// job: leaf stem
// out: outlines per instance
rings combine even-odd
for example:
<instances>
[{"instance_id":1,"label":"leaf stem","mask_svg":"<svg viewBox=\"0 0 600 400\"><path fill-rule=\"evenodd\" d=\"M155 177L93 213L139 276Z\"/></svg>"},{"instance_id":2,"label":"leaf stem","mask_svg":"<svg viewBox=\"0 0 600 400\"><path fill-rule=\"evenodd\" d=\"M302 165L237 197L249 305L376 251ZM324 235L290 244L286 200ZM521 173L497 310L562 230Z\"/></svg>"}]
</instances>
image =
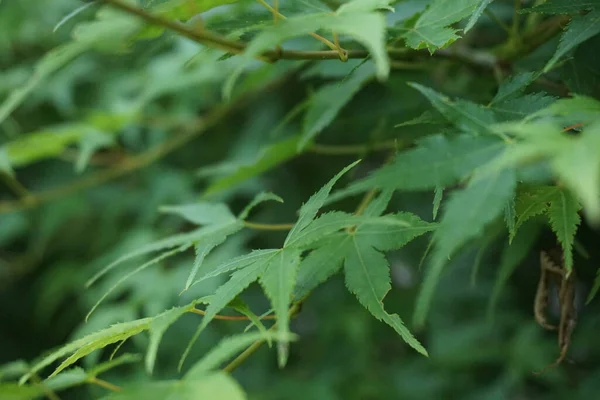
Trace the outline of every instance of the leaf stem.
<instances>
[{"instance_id":1,"label":"leaf stem","mask_svg":"<svg viewBox=\"0 0 600 400\"><path fill-rule=\"evenodd\" d=\"M121 387L96 377L93 377L89 379L88 380L89 383L97 385L113 392L118 392L123 390Z\"/></svg>"},{"instance_id":2,"label":"leaf stem","mask_svg":"<svg viewBox=\"0 0 600 400\"><path fill-rule=\"evenodd\" d=\"M272 12L274 17L275 23L279 17L282 21L288 18L277 10L277 9L269 5L266 1L262 0L258 0L256 1ZM311 36L320 41L326 45L332 50L338 51L336 45L327 39L315 33L310 33L310 37ZM277 0L273 3L277 4Z\"/></svg>"},{"instance_id":3,"label":"leaf stem","mask_svg":"<svg viewBox=\"0 0 600 400\"><path fill-rule=\"evenodd\" d=\"M238 367L243 363L265 343L266 339L260 339L255 342L228 364L223 368L223 371L230 373ZM292 305L289 310L289 315L293 316L299 312L303 299ZM277 328L277 322L270 327L268 331L272 332Z\"/></svg>"},{"instance_id":4,"label":"leaf stem","mask_svg":"<svg viewBox=\"0 0 600 400\"><path fill-rule=\"evenodd\" d=\"M250 319L246 316L227 316L218 314L213 317L213 318L218 320L237 321L249 321ZM199 315L204 316L206 315L206 311L195 308L191 308L188 312ZM275 319L275 315L265 315L258 318L261 320L271 320Z\"/></svg>"},{"instance_id":5,"label":"leaf stem","mask_svg":"<svg viewBox=\"0 0 600 400\"><path fill-rule=\"evenodd\" d=\"M270 231L286 231L292 229L294 225L293 223L277 224L271 224L259 223L247 221L243 221L244 226L250 229Z\"/></svg>"}]
</instances>

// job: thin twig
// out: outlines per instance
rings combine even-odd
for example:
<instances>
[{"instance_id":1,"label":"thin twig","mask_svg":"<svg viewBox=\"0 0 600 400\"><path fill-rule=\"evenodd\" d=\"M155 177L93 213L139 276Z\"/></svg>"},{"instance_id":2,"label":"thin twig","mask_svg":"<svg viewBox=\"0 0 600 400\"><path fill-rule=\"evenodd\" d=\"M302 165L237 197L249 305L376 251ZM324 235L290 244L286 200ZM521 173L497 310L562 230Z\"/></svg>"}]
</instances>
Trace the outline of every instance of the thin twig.
<instances>
[{"instance_id":1,"label":"thin twig","mask_svg":"<svg viewBox=\"0 0 600 400\"><path fill-rule=\"evenodd\" d=\"M93 377L89 379L88 380L89 383L97 385L106 389L114 392L118 392L123 390L121 387L96 377Z\"/></svg>"},{"instance_id":2,"label":"thin twig","mask_svg":"<svg viewBox=\"0 0 600 400\"><path fill-rule=\"evenodd\" d=\"M277 224L270 224L251 222L247 221L243 221L244 226L248 228L257 230L274 231L286 231L292 229L294 225L293 223Z\"/></svg>"},{"instance_id":3,"label":"thin twig","mask_svg":"<svg viewBox=\"0 0 600 400\"><path fill-rule=\"evenodd\" d=\"M248 321L251 319L246 316L227 316L218 314L213 317L213 318L218 320L235 321ZM193 308L188 311L191 313L204 316L206 315L206 311L195 308ZM270 320L275 319L275 315L265 315L258 318L261 320Z\"/></svg>"}]
</instances>

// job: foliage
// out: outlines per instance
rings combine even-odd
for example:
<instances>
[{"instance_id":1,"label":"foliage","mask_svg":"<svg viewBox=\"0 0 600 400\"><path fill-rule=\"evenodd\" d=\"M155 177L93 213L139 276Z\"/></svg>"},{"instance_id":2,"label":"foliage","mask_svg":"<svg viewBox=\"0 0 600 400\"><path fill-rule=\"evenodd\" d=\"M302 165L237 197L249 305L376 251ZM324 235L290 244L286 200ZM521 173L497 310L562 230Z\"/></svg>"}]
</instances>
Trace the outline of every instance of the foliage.
<instances>
[{"instance_id":1,"label":"foliage","mask_svg":"<svg viewBox=\"0 0 600 400\"><path fill-rule=\"evenodd\" d=\"M100 0L83 4L75 0L0 3L0 172L4 192L0 193L0 295L5 306L1 318L0 398L227 399L264 398L563 398L565 394L585 399L597 392L598 344L593 333L595 295L600 287L596 230L600 221L600 1L382 0ZM534 325L531 308L548 307L559 322L559 351L570 348L575 363L532 376L556 358L556 337ZM536 267L540 252L556 254L557 293L547 293L545 273ZM263 343L274 345L280 371L274 370L272 353L259 351ZM298 376L315 378L299 387ZM470 288L464 271L472 265Z\"/></svg>"}]
</instances>

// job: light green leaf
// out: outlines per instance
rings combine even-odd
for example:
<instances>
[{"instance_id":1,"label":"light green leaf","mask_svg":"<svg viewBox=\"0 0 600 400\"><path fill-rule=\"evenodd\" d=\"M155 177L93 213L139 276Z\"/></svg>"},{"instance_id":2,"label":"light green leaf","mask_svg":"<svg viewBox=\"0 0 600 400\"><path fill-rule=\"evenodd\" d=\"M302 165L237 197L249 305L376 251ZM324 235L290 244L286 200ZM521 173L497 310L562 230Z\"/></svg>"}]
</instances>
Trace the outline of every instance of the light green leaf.
<instances>
[{"instance_id":1,"label":"light green leaf","mask_svg":"<svg viewBox=\"0 0 600 400\"><path fill-rule=\"evenodd\" d=\"M127 353L118 357L105 362L103 362L95 366L86 372L85 374L88 379L91 377L95 377L105 372L125 364L137 363L142 359L140 355L136 354L127 354Z\"/></svg>"},{"instance_id":2,"label":"light green leaf","mask_svg":"<svg viewBox=\"0 0 600 400\"><path fill-rule=\"evenodd\" d=\"M298 269L296 286L294 295L294 299L300 300L309 294L312 290L338 272L342 265L345 249L345 241L334 240L314 250L302 260Z\"/></svg>"},{"instance_id":3,"label":"light green leaf","mask_svg":"<svg viewBox=\"0 0 600 400\"><path fill-rule=\"evenodd\" d=\"M449 26L465 18L473 15L476 9L480 4L481 0L433 0L428 7L415 21L411 20L403 29L408 32L402 34L406 41L407 46L416 49L427 49L432 53L436 50L446 47L461 37L456 34L457 30Z\"/></svg>"},{"instance_id":4,"label":"light green leaf","mask_svg":"<svg viewBox=\"0 0 600 400\"><path fill-rule=\"evenodd\" d=\"M116 324L110 327L101 331L93 333L64 346L53 352L31 367L31 370L20 379L20 383L22 384L29 380L34 374L55 361L65 356L70 355L50 376L54 376L86 355L91 353L96 350L121 341L149 329L153 318L145 318L129 322Z\"/></svg>"},{"instance_id":5,"label":"light green leaf","mask_svg":"<svg viewBox=\"0 0 600 400\"><path fill-rule=\"evenodd\" d=\"M284 243L284 247L289 243L294 241L301 231L309 225L313 221L319 210L322 207L330 193L333 186L345 173L358 164L358 160L343 169L318 191L310 197L308 201L304 204L302 206L299 211L299 217L296 223L287 236Z\"/></svg>"},{"instance_id":6,"label":"light green leaf","mask_svg":"<svg viewBox=\"0 0 600 400\"><path fill-rule=\"evenodd\" d=\"M529 85L534 81L537 76L537 74L533 72L524 72L510 77L504 80L501 84L496 94L490 104L500 103L514 98L522 94L528 85Z\"/></svg>"},{"instance_id":7,"label":"light green leaf","mask_svg":"<svg viewBox=\"0 0 600 400\"><path fill-rule=\"evenodd\" d=\"M565 267L569 274L573 267L573 259L572 250L574 238L581 220L578 213L581 207L576 198L568 190L558 190L555 196L551 202L548 210L548 214L551 226L556 235L558 240L563 248Z\"/></svg>"},{"instance_id":8,"label":"light green leaf","mask_svg":"<svg viewBox=\"0 0 600 400\"><path fill-rule=\"evenodd\" d=\"M438 211L442 201L443 197L444 188L440 186L436 186L434 193L433 206L433 220L437 219Z\"/></svg>"},{"instance_id":9,"label":"light green leaf","mask_svg":"<svg viewBox=\"0 0 600 400\"><path fill-rule=\"evenodd\" d=\"M479 4L478 4L476 9L475 10L472 14L464 30L465 33L472 29L487 7L493 0L479 0Z\"/></svg>"},{"instance_id":10,"label":"light green leaf","mask_svg":"<svg viewBox=\"0 0 600 400\"><path fill-rule=\"evenodd\" d=\"M386 312L383 306L383 299L391 288L389 266L384 255L372 248L369 244L349 235L345 241L346 247L346 252L344 268L346 285L349 291L356 295L359 301L375 318L388 324L401 336L406 343L423 355L427 355L427 351L408 330L396 314L391 315Z\"/></svg>"},{"instance_id":11,"label":"light green leaf","mask_svg":"<svg viewBox=\"0 0 600 400\"><path fill-rule=\"evenodd\" d=\"M240 221L236 221L233 223L227 224L222 226L221 229L212 232L211 236L205 238L197 242L194 247L195 251L195 260L191 271L185 284L184 291L188 290L192 285L197 274L201 267L206 256L215 248L224 242L227 238L229 236L239 231L244 226Z\"/></svg>"},{"instance_id":12,"label":"light green leaf","mask_svg":"<svg viewBox=\"0 0 600 400\"><path fill-rule=\"evenodd\" d=\"M181 246L169 251L163 253L138 267L126 274L122 277L103 294L90 310L86 316L85 320L87 321L92 313L96 310L99 306L113 291L123 283L134 275L144 270L149 267L158 263L181 252L185 251L191 247L191 244L185 244Z\"/></svg>"},{"instance_id":13,"label":"light green leaf","mask_svg":"<svg viewBox=\"0 0 600 400\"><path fill-rule=\"evenodd\" d=\"M385 38L386 22L384 16L375 12L354 12L339 14L323 14L319 13L290 18L262 30L248 46L242 56L245 60L226 82L224 89L225 97L230 97L235 81L247 64L255 57L267 50L273 49L282 42L295 37L309 34L320 29L325 29L336 32L341 35L348 35L363 45L369 50L376 66L376 76L381 80L387 78L389 71L389 60L385 46Z\"/></svg>"},{"instance_id":14,"label":"light green leaf","mask_svg":"<svg viewBox=\"0 0 600 400\"><path fill-rule=\"evenodd\" d=\"M247 398L242 389L236 381L228 375L222 372L217 372L197 378L179 380L147 382L124 390L120 392L115 392L102 398L102 400L188 400L211 399L238 400L246 400Z\"/></svg>"},{"instance_id":15,"label":"light green leaf","mask_svg":"<svg viewBox=\"0 0 600 400\"><path fill-rule=\"evenodd\" d=\"M475 169L486 163L500 153L507 146L504 142L494 137L465 135L449 138L439 135L435 135L422 140L416 148L398 154L392 163L379 169L367 177L351 185L345 189L330 196L331 200L358 193L377 187L389 189L412 190L422 190L433 189L439 186L449 186L466 177Z\"/></svg>"},{"instance_id":16,"label":"light green leaf","mask_svg":"<svg viewBox=\"0 0 600 400\"><path fill-rule=\"evenodd\" d=\"M488 109L480 105L463 100L458 100L453 102L448 98L429 88L416 83L409 83L410 86L421 92L442 115L459 129L476 134L487 134L492 133L489 129L490 125L495 123L494 113Z\"/></svg>"},{"instance_id":17,"label":"light green leaf","mask_svg":"<svg viewBox=\"0 0 600 400\"><path fill-rule=\"evenodd\" d=\"M181 205L167 206L161 206L158 210L164 213L173 214L180 216L184 219L198 225L225 224L230 223L236 220L236 218L231 212L226 204L221 203L202 202Z\"/></svg>"},{"instance_id":18,"label":"light green leaf","mask_svg":"<svg viewBox=\"0 0 600 400\"><path fill-rule=\"evenodd\" d=\"M507 243L504 248L501 257L496 279L488 305L488 317L490 317L496 306L503 289L516 268L523 262L533 247L537 239L540 232L540 225L531 223L524 226L516 236L516 240L511 243Z\"/></svg>"},{"instance_id":19,"label":"light green leaf","mask_svg":"<svg viewBox=\"0 0 600 400\"><path fill-rule=\"evenodd\" d=\"M393 7L389 5L395 1L393 0L352 0L348 2L341 5L336 12L339 14L357 12L365 12L377 10L387 10L394 11Z\"/></svg>"},{"instance_id":20,"label":"light green leaf","mask_svg":"<svg viewBox=\"0 0 600 400\"><path fill-rule=\"evenodd\" d=\"M278 253L280 249L264 249L262 250L253 250L251 253L228 260L216 266L213 270L202 273L200 277L195 281L193 285L207 279L212 278L225 273L247 267L255 263L268 263L271 257Z\"/></svg>"},{"instance_id":21,"label":"light green leaf","mask_svg":"<svg viewBox=\"0 0 600 400\"><path fill-rule=\"evenodd\" d=\"M256 326L261 334L265 335L269 348L272 345L270 336L268 336L268 332L266 328L262 322L260 317L255 314L251 309L240 297L237 297L227 305L232 308L249 319L251 323L245 331L247 331L252 325Z\"/></svg>"},{"instance_id":22,"label":"light green leaf","mask_svg":"<svg viewBox=\"0 0 600 400\"><path fill-rule=\"evenodd\" d=\"M509 233L509 237L512 238L516 233L516 216L515 201L515 197L511 197L507 202L505 208L504 219L506 223L507 229Z\"/></svg>"},{"instance_id":23,"label":"light green leaf","mask_svg":"<svg viewBox=\"0 0 600 400\"><path fill-rule=\"evenodd\" d=\"M600 0L548 0L541 4L537 5L534 7L521 10L520 13L532 13L557 14L575 14L585 10L590 10L596 8L600 8Z\"/></svg>"},{"instance_id":24,"label":"light green leaf","mask_svg":"<svg viewBox=\"0 0 600 400\"><path fill-rule=\"evenodd\" d=\"M267 268L259 279L260 283L264 289L265 293L271 302L277 319L277 332L281 335L285 337L289 336L289 310L296 281L296 276L298 267L300 260L300 251L296 249L284 249L272 258ZM284 367L287 361L288 355L288 344L285 342L278 342L278 362L280 367Z\"/></svg>"},{"instance_id":25,"label":"light green leaf","mask_svg":"<svg viewBox=\"0 0 600 400\"><path fill-rule=\"evenodd\" d=\"M146 354L145 361L146 371L150 374L152 374L156 359L159 344L166 330L172 325L183 315L191 310L195 306L195 302L182 307L175 307L153 318L150 324L149 331L149 342Z\"/></svg>"},{"instance_id":26,"label":"light green leaf","mask_svg":"<svg viewBox=\"0 0 600 400\"><path fill-rule=\"evenodd\" d=\"M281 203L285 202L282 198L273 193L269 192L262 192L257 195L254 198L244 209L239 215L237 219L245 220L253 209L255 207L261 203L267 201L275 201Z\"/></svg>"},{"instance_id":27,"label":"light green leaf","mask_svg":"<svg viewBox=\"0 0 600 400\"><path fill-rule=\"evenodd\" d=\"M298 150L302 150L307 147L316 136L333 121L339 112L354 96L374 75L374 71L369 63L351 74L349 78L339 82L335 82L321 87L312 95L304 118L301 139L298 145Z\"/></svg>"},{"instance_id":28,"label":"light green leaf","mask_svg":"<svg viewBox=\"0 0 600 400\"><path fill-rule=\"evenodd\" d=\"M516 198L515 209L516 218L514 232L509 235L509 242L512 242L516 234L521 226L530 219L536 216L547 212L549 203L554 199L559 189L554 186L538 186L521 191Z\"/></svg>"},{"instance_id":29,"label":"light green leaf","mask_svg":"<svg viewBox=\"0 0 600 400\"><path fill-rule=\"evenodd\" d=\"M33 74L26 84L14 90L0 105L0 124L6 120L6 119L24 100L40 83L48 78L65 65L77 57L90 47L85 44L74 42L65 44L52 50L47 53L38 61Z\"/></svg>"},{"instance_id":30,"label":"light green leaf","mask_svg":"<svg viewBox=\"0 0 600 400\"><path fill-rule=\"evenodd\" d=\"M562 179L567 186L580 198L586 213L592 223L596 223L600 222L600 117L597 123L584 129L582 133L572 139L572 145L560 153L552 160L552 164L555 174Z\"/></svg>"},{"instance_id":31,"label":"light green leaf","mask_svg":"<svg viewBox=\"0 0 600 400\"><path fill-rule=\"evenodd\" d=\"M192 366L186 374L184 379L188 380L193 379L198 379L210 372L218 369L220 365L238 353L244 350L255 342L262 340L276 340L282 342L288 342L294 339L294 336L290 334L282 334L279 332L269 332L267 333L248 333L234 336L223 339L214 347L200 360Z\"/></svg>"},{"instance_id":32,"label":"light green leaf","mask_svg":"<svg viewBox=\"0 0 600 400\"><path fill-rule=\"evenodd\" d=\"M483 234L484 228L501 214L508 200L513 197L516 184L515 174L513 170L505 170L486 179L476 179L470 182L466 188L453 194L447 202L440 224L433 235L436 243L431 264L428 270L418 296L414 318L415 325L422 326L428 313L434 293L441 276L443 268L452 255L470 240Z\"/></svg>"},{"instance_id":33,"label":"light green leaf","mask_svg":"<svg viewBox=\"0 0 600 400\"><path fill-rule=\"evenodd\" d=\"M88 128L81 137L79 141L79 149L80 151L75 166L75 171L78 173L82 173L87 168L89 161L95 152L103 148L109 147L110 145L114 144L114 138L113 136L103 132Z\"/></svg>"},{"instance_id":34,"label":"light green leaf","mask_svg":"<svg viewBox=\"0 0 600 400\"><path fill-rule=\"evenodd\" d=\"M577 15L573 16L561 38L557 49L555 53L545 66L543 71L548 72L560 58L583 42L600 33L600 8L583 15Z\"/></svg>"},{"instance_id":35,"label":"light green leaf","mask_svg":"<svg viewBox=\"0 0 600 400\"><path fill-rule=\"evenodd\" d=\"M179 362L179 368L181 371L183 364L193 345L201 333L217 314L224 308L252 283L258 279L265 271L270 264L264 262L257 262L238 270L232 274L229 280L218 288L212 297L201 323L191 339Z\"/></svg>"},{"instance_id":36,"label":"light green leaf","mask_svg":"<svg viewBox=\"0 0 600 400\"><path fill-rule=\"evenodd\" d=\"M186 233L173 235L141 247L133 251L122 256L104 268L91 278L85 285L90 286L101 277L117 266L128 260L144 255L184 245L190 247L195 243L209 238L214 234L221 231L225 228L220 225L209 225ZM237 226L241 228L241 222L237 221L230 223L232 229Z\"/></svg>"},{"instance_id":37,"label":"light green leaf","mask_svg":"<svg viewBox=\"0 0 600 400\"><path fill-rule=\"evenodd\" d=\"M297 148L300 141L300 136L294 136L289 138L268 146L262 152L252 164L242 166L234 173L218 180L210 185L205 191L204 195L207 196L219 192L263 173L293 158L297 155Z\"/></svg>"}]
</instances>

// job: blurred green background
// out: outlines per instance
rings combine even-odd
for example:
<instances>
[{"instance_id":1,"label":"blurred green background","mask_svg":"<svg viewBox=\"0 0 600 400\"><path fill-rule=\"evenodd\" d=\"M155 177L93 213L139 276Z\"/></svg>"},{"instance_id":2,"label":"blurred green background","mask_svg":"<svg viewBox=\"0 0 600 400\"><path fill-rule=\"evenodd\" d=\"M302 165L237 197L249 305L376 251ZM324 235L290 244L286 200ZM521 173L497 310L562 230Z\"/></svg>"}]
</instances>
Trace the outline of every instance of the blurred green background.
<instances>
[{"instance_id":1,"label":"blurred green background","mask_svg":"<svg viewBox=\"0 0 600 400\"><path fill-rule=\"evenodd\" d=\"M189 252L136 275L111 296L85 323L84 317L94 303L124 272L118 271L88 290L83 283L110 261L148 241L191 228L179 218L159 212L160 206L196 201L209 183L253 161L267 145L298 132L298 117L280 123L318 85L347 74L358 62L327 61L319 63L284 62L258 67L240 83L239 95L254 94L206 133L154 163L126 175L32 208L0 214L0 364L33 359L51 348L111 324L149 316L212 292L221 281L216 279L178 296L194 257ZM388 326L373 319L336 277L314 291L291 326L301 339L292 345L288 367L278 370L275 353L264 346L233 374L253 399L594 399L600 390L600 354L598 301L582 307L567 363L540 376L532 374L559 356L556 335L537 326L533 319L533 300L539 274L539 251L554 239L544 232L511 279L490 317L488 305L506 236L490 233L453 260L441 284L426 328L415 333L431 353L426 359L407 347ZM195 119L221 102L221 85L238 61L233 59L207 64L197 45L168 33L139 43L119 53L98 49L80 56L36 87L24 103L0 127L0 143L10 142L23 134L82 122L96 130L118 126L108 145L91 146L92 138L16 169L19 182L33 193L56 187L109 167L125 156L142 153L179 133L170 122L193 129ZM320 138L321 143L350 145L398 138L399 147L437 128L421 125L394 129L394 125L417 116L429 106L406 85L407 81L424 82L446 93L480 101L489 100L497 86L491 75L437 58L416 69L396 68L386 83L373 83L359 93ZM28 81L35 63L49 50L68 40L74 24L93 17L93 7L53 31L60 19L82 4L74 0L4 1L0 3L0 100ZM286 199L284 204L268 203L251 216L255 221L275 223L292 222L301 203L344 166L360 157L365 159L344 183L382 164L389 154L381 152L347 155L320 154L308 152L249 180L213 195L210 200L227 202L236 213L258 192L268 189ZM429 238L423 237L391 256L393 288L386 299L387 307L409 322L421 274L419 264ZM176 364L201 317L187 314L167 333L161 345L154 378L177 377ZM215 263L251 249L279 246L285 234L243 231L212 253L207 262ZM578 240L590 255L588 259L577 254L576 265L580 272L582 300L596 269L598 234L583 224ZM195 346L190 360L197 359L225 335L243 331L245 322L214 321ZM389 208L413 212L430 221L433 193L398 194ZM259 21L271 18L265 10L241 5L207 20L217 28L243 14ZM108 372L104 378L118 385L149 379L140 362ZM487 46L503 34L484 17L477 31L465 39L471 47ZM65 399L97 398L107 392L100 387L84 386L60 394ZM269 308L260 288L251 287L243 296L256 311ZM552 43L519 63L535 68L555 49ZM121 351L142 353L148 337L140 335L127 342ZM4 202L16 199L6 175L0 193ZM497 15L511 15L512 0L494 4ZM331 207L352 211L359 199L349 199ZM476 276L473 280L473 266L482 246L486 246ZM84 367L111 353L106 351L86 357ZM407 1L400 6L417 11L425 2ZM129 114L143 102L144 117ZM4 373L0 379L11 380L16 377ZM86 157L87 150L100 150Z\"/></svg>"}]
</instances>

